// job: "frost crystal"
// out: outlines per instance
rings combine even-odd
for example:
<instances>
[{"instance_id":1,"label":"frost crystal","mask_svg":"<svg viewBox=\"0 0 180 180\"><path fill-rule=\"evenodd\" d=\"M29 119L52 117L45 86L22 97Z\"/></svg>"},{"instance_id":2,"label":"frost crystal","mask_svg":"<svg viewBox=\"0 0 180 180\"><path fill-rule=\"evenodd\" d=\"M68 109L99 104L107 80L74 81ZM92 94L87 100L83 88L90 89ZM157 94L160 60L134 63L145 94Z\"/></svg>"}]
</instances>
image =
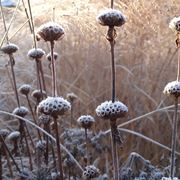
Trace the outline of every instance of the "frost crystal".
<instances>
[{"instance_id":1,"label":"frost crystal","mask_svg":"<svg viewBox=\"0 0 180 180\"><path fill-rule=\"evenodd\" d=\"M104 102L96 108L96 112L99 117L106 119L110 119L124 117L128 111L128 110L127 106L122 103L123 102L117 101L113 102L111 101L108 101Z\"/></svg>"}]
</instances>

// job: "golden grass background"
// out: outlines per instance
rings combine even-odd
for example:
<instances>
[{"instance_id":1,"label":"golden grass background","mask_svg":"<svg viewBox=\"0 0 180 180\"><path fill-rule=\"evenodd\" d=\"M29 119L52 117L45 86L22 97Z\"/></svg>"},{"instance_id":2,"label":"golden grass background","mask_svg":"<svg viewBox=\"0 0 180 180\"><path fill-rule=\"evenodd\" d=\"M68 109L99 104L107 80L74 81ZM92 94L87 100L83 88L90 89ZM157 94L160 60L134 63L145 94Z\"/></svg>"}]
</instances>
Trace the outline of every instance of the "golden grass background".
<instances>
[{"instance_id":1,"label":"golden grass background","mask_svg":"<svg viewBox=\"0 0 180 180\"><path fill-rule=\"evenodd\" d=\"M121 28L117 28L117 36L115 49L116 71L116 81L117 99L121 101L127 105L129 109L129 114L127 118L119 121L121 123L142 115L159 108L164 107L173 103L170 98L166 98L162 92L166 83L176 79L177 61L177 56L175 42L175 35L168 27L169 21L175 16L180 15L180 0L170 0L166 2L163 0L132 0L125 0L121 1L115 1L115 8L119 9L127 16L127 23ZM56 50L60 55L60 59L57 63L58 77L58 94L65 97L68 92L74 92L80 98L76 101L75 108L75 120L82 114L90 114L95 116L95 108L102 102L111 98L110 51L110 47L105 38L107 28L99 25L96 21L96 17L100 11L110 6L110 1L86 0L66 0L56 1L41 0L36 3L32 1L32 8L35 24L35 29L44 23L51 20L53 15L52 10L55 6L55 21L64 27L66 35L62 41L56 43ZM135 122L125 127L141 133L170 147L171 131L171 123L173 115L173 111L168 111L164 112L159 112ZM36 89L36 77L35 64L27 58L27 53L33 44L28 24L12 38L11 42L17 44L20 48L18 52L15 56L16 60L16 64L15 68L19 87L22 83L29 83ZM124 147L120 151L122 159L125 160L130 152L135 151L139 153L159 166L167 166L169 161L169 152L137 137L125 133L125 140ZM7 74L4 66L7 62L7 56L0 54L0 89L1 109L8 111L12 111L15 106L15 102ZM26 20L23 7L21 4L9 34L10 37ZM97 123L94 127L94 132L101 130L107 130L109 126L108 122L101 120L96 117ZM50 74L48 67L48 62L44 58L43 63L46 76L46 80L49 85L49 94L51 85ZM8 25L13 12L13 9L4 8ZM37 46L49 53L48 45L43 42L39 42ZM2 128L9 118L2 116L1 120L4 121L1 125ZM180 139L178 138L177 151L180 151ZM1 37L4 35L1 17ZM68 116L64 121L68 121ZM177 162L180 162L179 156ZM178 137L180 135L178 130Z\"/></svg>"}]
</instances>

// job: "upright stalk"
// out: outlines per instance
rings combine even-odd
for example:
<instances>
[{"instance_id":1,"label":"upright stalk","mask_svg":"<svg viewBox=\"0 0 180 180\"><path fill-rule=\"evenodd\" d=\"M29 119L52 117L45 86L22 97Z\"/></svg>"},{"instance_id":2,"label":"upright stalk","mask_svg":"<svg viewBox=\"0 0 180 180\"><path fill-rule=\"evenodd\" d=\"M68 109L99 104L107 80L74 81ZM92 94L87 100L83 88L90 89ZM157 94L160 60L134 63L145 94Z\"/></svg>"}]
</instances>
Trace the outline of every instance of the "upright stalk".
<instances>
[{"instance_id":1,"label":"upright stalk","mask_svg":"<svg viewBox=\"0 0 180 180\"><path fill-rule=\"evenodd\" d=\"M177 48L178 58L178 64L177 77L177 81L179 81L180 79L180 53L179 50L180 44L179 40L180 42L179 35L180 34L177 34L177 38L176 43L178 50Z\"/></svg>"},{"instance_id":2,"label":"upright stalk","mask_svg":"<svg viewBox=\"0 0 180 180\"><path fill-rule=\"evenodd\" d=\"M88 148L88 139L87 135L88 137L87 132L87 128L83 128L85 129L85 135L86 149L86 157L87 159L86 166L89 165L89 161Z\"/></svg>"},{"instance_id":3,"label":"upright stalk","mask_svg":"<svg viewBox=\"0 0 180 180\"><path fill-rule=\"evenodd\" d=\"M171 161L170 176L172 180L174 178L175 170L175 156L176 144L176 140L177 124L177 119L178 103L178 97L175 97L175 109L173 122L172 137L172 143L171 148L172 146L171 155Z\"/></svg>"}]
</instances>

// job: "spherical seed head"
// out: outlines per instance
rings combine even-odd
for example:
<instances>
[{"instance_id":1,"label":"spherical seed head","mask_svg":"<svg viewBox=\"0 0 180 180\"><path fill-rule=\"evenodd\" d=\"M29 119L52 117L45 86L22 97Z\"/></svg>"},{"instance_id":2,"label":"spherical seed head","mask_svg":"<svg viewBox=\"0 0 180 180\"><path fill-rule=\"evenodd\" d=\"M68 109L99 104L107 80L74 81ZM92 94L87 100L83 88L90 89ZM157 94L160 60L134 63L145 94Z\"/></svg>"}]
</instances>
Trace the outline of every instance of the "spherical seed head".
<instances>
[{"instance_id":1,"label":"spherical seed head","mask_svg":"<svg viewBox=\"0 0 180 180\"><path fill-rule=\"evenodd\" d=\"M39 116L39 119L40 123L45 124L49 124L51 120L51 116L43 114Z\"/></svg>"},{"instance_id":2,"label":"spherical seed head","mask_svg":"<svg viewBox=\"0 0 180 180\"><path fill-rule=\"evenodd\" d=\"M173 31L180 32L180 15L179 17L175 17L171 20L169 24L169 29L170 27Z\"/></svg>"},{"instance_id":3,"label":"spherical seed head","mask_svg":"<svg viewBox=\"0 0 180 180\"><path fill-rule=\"evenodd\" d=\"M54 117L56 117L60 115L62 115L67 111L71 109L71 106L69 102L61 97L49 97L39 103L38 108L37 107L38 112L48 115L50 115Z\"/></svg>"},{"instance_id":4,"label":"spherical seed head","mask_svg":"<svg viewBox=\"0 0 180 180\"><path fill-rule=\"evenodd\" d=\"M21 94L26 96L30 93L31 87L29 84L24 84L20 86L19 91Z\"/></svg>"},{"instance_id":5,"label":"spherical seed head","mask_svg":"<svg viewBox=\"0 0 180 180\"><path fill-rule=\"evenodd\" d=\"M24 117L28 114L29 110L25 107L24 106L20 106L20 107L15 108L13 112L13 114L18 115L16 116Z\"/></svg>"},{"instance_id":6,"label":"spherical seed head","mask_svg":"<svg viewBox=\"0 0 180 180\"><path fill-rule=\"evenodd\" d=\"M0 136L2 136L4 138L9 135L10 131L7 129L0 129Z\"/></svg>"},{"instance_id":7,"label":"spherical seed head","mask_svg":"<svg viewBox=\"0 0 180 180\"><path fill-rule=\"evenodd\" d=\"M45 53L42 49L38 48L37 49L33 48L34 49L30 49L28 52L27 56L32 60L37 59L35 60L39 59L38 60L42 58L45 54Z\"/></svg>"},{"instance_id":8,"label":"spherical seed head","mask_svg":"<svg viewBox=\"0 0 180 180\"><path fill-rule=\"evenodd\" d=\"M45 151L46 147L46 141L42 140L39 140L36 144L36 149L40 151Z\"/></svg>"},{"instance_id":9,"label":"spherical seed head","mask_svg":"<svg viewBox=\"0 0 180 180\"><path fill-rule=\"evenodd\" d=\"M59 55L58 53L54 52L53 51L54 59L55 60L57 60ZM51 62L51 53L50 53L46 56L47 60Z\"/></svg>"},{"instance_id":10,"label":"spherical seed head","mask_svg":"<svg viewBox=\"0 0 180 180\"><path fill-rule=\"evenodd\" d=\"M17 45L10 43L6 45L1 48L1 51L6 54L12 54L16 52L19 48Z\"/></svg>"},{"instance_id":11,"label":"spherical seed head","mask_svg":"<svg viewBox=\"0 0 180 180\"><path fill-rule=\"evenodd\" d=\"M125 17L121 12L121 11L113 9L109 9L107 10L106 10L97 16L97 20L101 25L106 26L112 27L116 26L119 27L121 26L126 22Z\"/></svg>"},{"instance_id":12,"label":"spherical seed head","mask_svg":"<svg viewBox=\"0 0 180 180\"><path fill-rule=\"evenodd\" d=\"M45 96L46 94L46 92L44 91L41 92L41 90L34 90L31 95L31 96L37 100L39 100Z\"/></svg>"},{"instance_id":13,"label":"spherical seed head","mask_svg":"<svg viewBox=\"0 0 180 180\"><path fill-rule=\"evenodd\" d=\"M14 131L10 133L7 137L10 141L14 141L18 139L20 136L20 132L18 131Z\"/></svg>"},{"instance_id":14,"label":"spherical seed head","mask_svg":"<svg viewBox=\"0 0 180 180\"><path fill-rule=\"evenodd\" d=\"M90 129L93 124L95 121L93 117L89 115L83 115L79 117L77 121L80 125L82 127L86 129Z\"/></svg>"},{"instance_id":15,"label":"spherical seed head","mask_svg":"<svg viewBox=\"0 0 180 180\"><path fill-rule=\"evenodd\" d=\"M169 83L165 86L165 87L163 91L164 94L172 97L178 98L180 95L180 82L178 81L173 81Z\"/></svg>"},{"instance_id":16,"label":"spherical seed head","mask_svg":"<svg viewBox=\"0 0 180 180\"><path fill-rule=\"evenodd\" d=\"M68 101L72 101L71 102L78 98L76 94L72 93L68 93L66 97L68 97L66 98L70 100Z\"/></svg>"},{"instance_id":17,"label":"spherical seed head","mask_svg":"<svg viewBox=\"0 0 180 180\"><path fill-rule=\"evenodd\" d=\"M53 41L61 40L63 38L64 34L64 29L58 24L54 22L49 22L47 23L42 25L38 28L37 32L37 36L38 36L43 39L43 40L52 42Z\"/></svg>"},{"instance_id":18,"label":"spherical seed head","mask_svg":"<svg viewBox=\"0 0 180 180\"><path fill-rule=\"evenodd\" d=\"M99 169L98 169L93 165L88 165L90 166L86 166L83 172L83 177L84 179L88 179L95 178L99 176Z\"/></svg>"},{"instance_id":19,"label":"spherical seed head","mask_svg":"<svg viewBox=\"0 0 180 180\"><path fill-rule=\"evenodd\" d=\"M123 102L117 101L114 102L110 101L106 101L104 102L96 108L96 112L98 116L104 119L115 119L123 117L127 114L128 110L127 106L122 103Z\"/></svg>"}]
</instances>

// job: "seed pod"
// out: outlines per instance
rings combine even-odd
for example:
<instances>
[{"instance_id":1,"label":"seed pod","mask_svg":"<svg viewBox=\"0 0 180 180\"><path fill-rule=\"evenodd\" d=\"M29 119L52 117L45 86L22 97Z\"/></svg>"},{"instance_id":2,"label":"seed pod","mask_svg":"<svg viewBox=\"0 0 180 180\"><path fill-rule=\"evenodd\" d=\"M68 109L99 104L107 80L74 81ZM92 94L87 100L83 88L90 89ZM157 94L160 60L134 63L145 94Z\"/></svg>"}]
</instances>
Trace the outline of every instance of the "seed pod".
<instances>
[{"instance_id":1,"label":"seed pod","mask_svg":"<svg viewBox=\"0 0 180 180\"><path fill-rule=\"evenodd\" d=\"M180 82L178 81L171 81L173 82L169 82L165 87L163 93L166 95L177 98L180 96Z\"/></svg>"},{"instance_id":2,"label":"seed pod","mask_svg":"<svg viewBox=\"0 0 180 180\"><path fill-rule=\"evenodd\" d=\"M16 116L24 117L28 114L29 110L25 107L24 106L20 106L20 107L15 108L13 112L13 114L18 115Z\"/></svg>"},{"instance_id":3,"label":"seed pod","mask_svg":"<svg viewBox=\"0 0 180 180\"><path fill-rule=\"evenodd\" d=\"M17 45L10 43L6 45L1 48L1 51L6 54L10 54L8 55L15 53L19 48Z\"/></svg>"},{"instance_id":4,"label":"seed pod","mask_svg":"<svg viewBox=\"0 0 180 180\"><path fill-rule=\"evenodd\" d=\"M93 117L89 115L83 115L79 117L77 121L81 126L82 127L86 129L90 129L93 124L95 121Z\"/></svg>"},{"instance_id":5,"label":"seed pod","mask_svg":"<svg viewBox=\"0 0 180 180\"><path fill-rule=\"evenodd\" d=\"M59 55L58 53L54 52L53 51L54 59L55 60L57 60ZM51 53L50 53L46 56L47 60L51 62Z\"/></svg>"},{"instance_id":6,"label":"seed pod","mask_svg":"<svg viewBox=\"0 0 180 180\"><path fill-rule=\"evenodd\" d=\"M41 90L34 90L31 95L31 96L39 102L39 100L46 96L46 92L44 91L43 90L41 94Z\"/></svg>"},{"instance_id":7,"label":"seed pod","mask_svg":"<svg viewBox=\"0 0 180 180\"><path fill-rule=\"evenodd\" d=\"M115 119L123 117L127 114L128 110L127 106L122 103L123 102L117 101L113 102L111 101L108 101L104 102L96 108L96 112L98 116L104 119Z\"/></svg>"},{"instance_id":8,"label":"seed pod","mask_svg":"<svg viewBox=\"0 0 180 180\"><path fill-rule=\"evenodd\" d=\"M121 13L122 12L114 9L109 9L107 10L106 10L99 15L97 16L97 20L101 25L106 26L112 27L116 26L119 27L123 25L126 21L124 15Z\"/></svg>"},{"instance_id":9,"label":"seed pod","mask_svg":"<svg viewBox=\"0 0 180 180\"><path fill-rule=\"evenodd\" d=\"M36 144L36 148L39 152L40 151L44 152L46 148L46 141L42 140L39 140Z\"/></svg>"},{"instance_id":10,"label":"seed pod","mask_svg":"<svg viewBox=\"0 0 180 180\"><path fill-rule=\"evenodd\" d=\"M21 94L26 96L30 93L31 87L29 84L23 84L19 89L19 91Z\"/></svg>"},{"instance_id":11,"label":"seed pod","mask_svg":"<svg viewBox=\"0 0 180 180\"><path fill-rule=\"evenodd\" d=\"M175 17L171 20L169 24L169 29L170 27L173 31L180 32L180 15L179 17Z\"/></svg>"},{"instance_id":12,"label":"seed pod","mask_svg":"<svg viewBox=\"0 0 180 180\"><path fill-rule=\"evenodd\" d=\"M41 59L45 54L45 53L42 49L38 48L36 49L34 48L29 50L27 55L30 59L34 60L34 59L38 60L36 59Z\"/></svg>"},{"instance_id":13,"label":"seed pod","mask_svg":"<svg viewBox=\"0 0 180 180\"><path fill-rule=\"evenodd\" d=\"M18 131L14 131L10 133L7 137L9 140L13 142L14 141L18 140L20 137L20 132Z\"/></svg>"},{"instance_id":14,"label":"seed pod","mask_svg":"<svg viewBox=\"0 0 180 180\"><path fill-rule=\"evenodd\" d=\"M0 129L0 137L1 135L4 139L9 135L10 131L7 129Z\"/></svg>"},{"instance_id":15,"label":"seed pod","mask_svg":"<svg viewBox=\"0 0 180 180\"><path fill-rule=\"evenodd\" d=\"M49 22L45 24L44 24L39 27L37 31L37 35L38 37L43 39L43 40L52 42L54 41L61 40L64 36L64 29L58 24L53 22Z\"/></svg>"},{"instance_id":16,"label":"seed pod","mask_svg":"<svg viewBox=\"0 0 180 180\"><path fill-rule=\"evenodd\" d=\"M72 93L68 93L67 96L66 96L69 101L72 102L76 99L78 98L76 94Z\"/></svg>"}]
</instances>

